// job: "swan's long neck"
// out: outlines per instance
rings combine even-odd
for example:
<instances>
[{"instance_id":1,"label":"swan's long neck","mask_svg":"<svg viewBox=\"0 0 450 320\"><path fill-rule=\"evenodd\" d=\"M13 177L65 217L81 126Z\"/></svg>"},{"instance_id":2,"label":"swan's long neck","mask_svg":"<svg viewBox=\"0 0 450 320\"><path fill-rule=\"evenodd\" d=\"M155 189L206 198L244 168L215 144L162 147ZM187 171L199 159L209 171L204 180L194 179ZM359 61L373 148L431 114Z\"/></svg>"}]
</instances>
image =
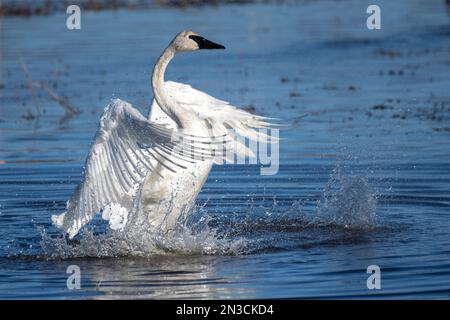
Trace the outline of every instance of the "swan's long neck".
<instances>
[{"instance_id":1,"label":"swan's long neck","mask_svg":"<svg viewBox=\"0 0 450 320\"><path fill-rule=\"evenodd\" d=\"M170 118L176 122L179 128L184 128L182 111L177 106L176 102L165 92L164 79L164 75L167 67L169 63L175 54L175 50L172 45L169 45L163 53L154 68L152 76L152 85L154 97L156 101L160 107Z\"/></svg>"}]
</instances>

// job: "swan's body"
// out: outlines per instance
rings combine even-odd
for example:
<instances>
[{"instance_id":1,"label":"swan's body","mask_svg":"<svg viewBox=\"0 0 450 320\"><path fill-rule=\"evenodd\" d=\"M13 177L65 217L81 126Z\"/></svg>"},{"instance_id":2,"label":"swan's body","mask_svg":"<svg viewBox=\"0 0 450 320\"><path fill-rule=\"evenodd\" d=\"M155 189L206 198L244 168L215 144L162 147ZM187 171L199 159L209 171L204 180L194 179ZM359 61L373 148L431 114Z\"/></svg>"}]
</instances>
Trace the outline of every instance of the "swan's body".
<instances>
[{"instance_id":1,"label":"swan's body","mask_svg":"<svg viewBox=\"0 0 450 320\"><path fill-rule=\"evenodd\" d=\"M168 230L174 227L181 213L192 205L207 178L213 163L222 163L223 155L201 159L194 159L179 151L179 146L184 145L198 154L204 155L204 138L211 138L224 135L233 136L228 129L233 128L235 133L255 140L268 137L257 132L255 128L265 128L269 125L263 118L235 108L224 101L215 98L184 84L164 80L164 74L169 61L180 51L192 51L200 49L223 49L224 47L211 42L189 31L184 31L177 35L161 56L153 71L152 82L154 98L148 120L129 104L118 99L113 100L105 110L100 121L100 125L86 161L83 179L68 202L66 212L60 215L52 217L54 224L65 231L71 239L101 210L103 218L110 220L110 226L114 229L124 229L145 223ZM251 151L243 145L238 144L234 146L234 153L245 153L251 157ZM190 138L189 142L173 143L173 135ZM211 143L205 143L211 149Z\"/></svg>"}]
</instances>

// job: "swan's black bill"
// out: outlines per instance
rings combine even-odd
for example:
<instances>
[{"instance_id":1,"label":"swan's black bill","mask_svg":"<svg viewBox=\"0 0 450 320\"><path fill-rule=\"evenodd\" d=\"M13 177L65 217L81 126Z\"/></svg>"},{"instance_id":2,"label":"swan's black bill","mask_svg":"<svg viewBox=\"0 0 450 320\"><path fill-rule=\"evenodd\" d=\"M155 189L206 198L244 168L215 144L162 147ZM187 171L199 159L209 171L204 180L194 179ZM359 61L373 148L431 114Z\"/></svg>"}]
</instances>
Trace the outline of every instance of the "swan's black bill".
<instances>
[{"instance_id":1,"label":"swan's black bill","mask_svg":"<svg viewBox=\"0 0 450 320\"><path fill-rule=\"evenodd\" d=\"M226 48L222 45L215 43L204 38L200 36L194 35L190 35L189 38L193 40L198 44L200 50L201 49L224 49Z\"/></svg>"}]
</instances>

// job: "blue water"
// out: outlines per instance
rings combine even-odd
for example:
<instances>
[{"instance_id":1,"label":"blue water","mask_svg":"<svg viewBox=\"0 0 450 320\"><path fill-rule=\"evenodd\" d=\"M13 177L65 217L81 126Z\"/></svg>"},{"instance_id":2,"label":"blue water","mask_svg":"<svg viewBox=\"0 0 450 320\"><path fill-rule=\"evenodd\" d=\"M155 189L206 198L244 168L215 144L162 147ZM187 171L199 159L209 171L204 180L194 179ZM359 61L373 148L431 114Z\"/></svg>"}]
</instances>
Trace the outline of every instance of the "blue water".
<instances>
[{"instance_id":1,"label":"blue water","mask_svg":"<svg viewBox=\"0 0 450 320\"><path fill-rule=\"evenodd\" d=\"M0 80L0 298L64 299L77 298L391 298L449 299L450 293L450 15L443 1L377 1L382 9L382 30L370 31L365 27L367 1L323 1L175 8L153 6L149 9L82 12L82 30L69 32L65 27L65 15L2 18ZM148 78L154 62L175 33L188 28L226 46L228 50L178 55L169 67L167 79L184 82L240 107L253 106L258 114L283 118L289 125L281 133L279 173L261 177L258 165L215 166L199 197L198 207L187 224L173 238L160 240L157 251L136 249L110 236L86 232L76 241L68 243L50 223L50 215L63 212L67 201L81 177L83 163L104 107L115 97L126 100L146 114L152 97ZM68 99L81 113L71 116L42 89L30 90L23 64L34 81L44 81L55 93ZM367 290L367 266L378 265L381 269L381 290ZM66 285L69 265L81 267L81 290L69 290Z\"/></svg>"}]
</instances>

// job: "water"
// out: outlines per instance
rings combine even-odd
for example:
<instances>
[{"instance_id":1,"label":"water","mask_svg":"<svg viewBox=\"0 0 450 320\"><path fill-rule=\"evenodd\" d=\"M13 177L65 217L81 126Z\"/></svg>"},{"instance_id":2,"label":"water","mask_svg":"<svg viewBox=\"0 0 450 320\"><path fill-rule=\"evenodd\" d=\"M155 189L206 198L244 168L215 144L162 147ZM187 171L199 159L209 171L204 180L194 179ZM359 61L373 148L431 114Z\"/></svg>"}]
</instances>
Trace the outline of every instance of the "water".
<instances>
[{"instance_id":1,"label":"water","mask_svg":"<svg viewBox=\"0 0 450 320\"><path fill-rule=\"evenodd\" d=\"M66 31L64 13L45 16L1 18L0 152L0 298L66 299L77 298L432 298L448 299L450 295L450 174L449 141L450 95L450 18L443 1L378 1L382 9L382 30L370 31L365 28L367 1L316 1L199 7L181 9L154 6L146 10L83 12L82 31ZM141 232L141 239L86 230L77 241L67 242L50 223L50 215L60 213L80 179L83 163L102 111L113 96L126 100L146 114L151 98L148 74L162 49L177 31L189 28L228 47L225 51L178 55L169 68L167 78L186 83L241 107L254 107L258 114L284 118L291 125L281 133L279 174L261 177L258 165L215 166L199 197L195 213L171 236ZM77 115L65 110L40 87L31 92L22 63L34 81L42 81L81 112ZM376 264L382 269L382 290L368 290L366 267ZM73 264L81 267L81 290L68 290L66 268Z\"/></svg>"}]
</instances>

